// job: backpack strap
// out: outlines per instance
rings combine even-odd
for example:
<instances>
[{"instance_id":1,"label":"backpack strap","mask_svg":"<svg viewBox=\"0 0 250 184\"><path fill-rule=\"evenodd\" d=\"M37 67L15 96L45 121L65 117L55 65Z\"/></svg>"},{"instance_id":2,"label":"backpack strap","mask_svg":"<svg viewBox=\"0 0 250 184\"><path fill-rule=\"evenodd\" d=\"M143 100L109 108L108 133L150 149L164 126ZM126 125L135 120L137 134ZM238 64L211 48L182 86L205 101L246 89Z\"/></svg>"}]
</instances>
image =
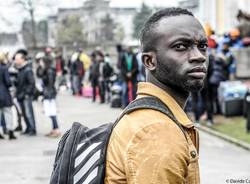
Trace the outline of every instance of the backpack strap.
<instances>
[{"instance_id":1,"label":"backpack strap","mask_svg":"<svg viewBox=\"0 0 250 184\"><path fill-rule=\"evenodd\" d=\"M118 118L113 125L113 129L125 114L128 114L136 110L143 109L152 109L163 113L173 120L174 123L180 128L184 135L187 141L187 136L184 129L181 124L175 117L171 111L159 98L153 96L149 96L145 97L139 98L133 101L126 107L122 113Z\"/></svg>"}]
</instances>

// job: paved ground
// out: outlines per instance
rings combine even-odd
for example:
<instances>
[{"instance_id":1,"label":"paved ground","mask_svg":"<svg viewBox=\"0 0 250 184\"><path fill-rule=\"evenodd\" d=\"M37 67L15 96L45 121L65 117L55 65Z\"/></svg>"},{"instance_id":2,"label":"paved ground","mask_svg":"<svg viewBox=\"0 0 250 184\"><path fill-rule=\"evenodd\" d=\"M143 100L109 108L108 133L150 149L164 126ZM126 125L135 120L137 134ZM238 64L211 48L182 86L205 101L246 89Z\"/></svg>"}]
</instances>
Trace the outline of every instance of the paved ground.
<instances>
[{"instance_id":1,"label":"paved ground","mask_svg":"<svg viewBox=\"0 0 250 184\"><path fill-rule=\"evenodd\" d=\"M34 104L38 130L38 136L34 137L19 136L17 141L7 141L9 140L0 141L0 184L43 184L48 183L56 149L59 139L51 139L44 136L50 130L51 126L50 120L43 115L41 104L36 102ZM212 136L201 132L200 134L201 140L201 150L200 163L202 184L227 184L226 180L228 179L228 183L236 183L231 179L249 179L250 184L250 152L244 150ZM119 109L112 109L107 105L100 105L96 103L92 103L90 99L86 99L78 97L73 97L66 93L64 93L58 97L59 117L62 130L68 129L73 121L80 121L88 126L93 127L105 122L114 121L120 111ZM240 182L244 184L248 182Z\"/></svg>"}]
</instances>

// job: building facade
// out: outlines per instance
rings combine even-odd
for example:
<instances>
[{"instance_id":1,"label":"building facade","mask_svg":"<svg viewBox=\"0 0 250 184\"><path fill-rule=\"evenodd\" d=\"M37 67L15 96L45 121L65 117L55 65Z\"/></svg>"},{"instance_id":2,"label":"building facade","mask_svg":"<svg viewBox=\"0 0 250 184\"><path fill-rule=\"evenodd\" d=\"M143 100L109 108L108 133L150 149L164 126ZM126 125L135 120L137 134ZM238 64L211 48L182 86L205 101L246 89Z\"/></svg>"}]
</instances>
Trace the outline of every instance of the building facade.
<instances>
[{"instance_id":1,"label":"building facade","mask_svg":"<svg viewBox=\"0 0 250 184\"><path fill-rule=\"evenodd\" d=\"M25 48L22 37L21 33L0 33L0 50L3 52L9 53L9 56L11 56L15 53L17 49L24 48Z\"/></svg>"},{"instance_id":2,"label":"building facade","mask_svg":"<svg viewBox=\"0 0 250 184\"><path fill-rule=\"evenodd\" d=\"M136 13L136 8L128 8L110 7L110 2L105 0L88 0L84 2L82 7L70 9L59 9L57 15L52 17L48 17L48 27L49 31L48 42L50 46L56 46L56 41L57 35L56 26L62 22L68 16L72 16L72 15L80 17L80 21L83 26L83 30L82 30L84 38L88 44L95 44L97 45L102 43L103 41L115 43L128 43L133 41L132 32L133 34L133 18ZM106 28L108 32L112 32L114 35L111 40L103 40L103 24L105 16L110 22L110 24L114 27L110 28Z\"/></svg>"},{"instance_id":3,"label":"building facade","mask_svg":"<svg viewBox=\"0 0 250 184\"><path fill-rule=\"evenodd\" d=\"M202 23L209 23L214 30L219 34L222 34L229 31L238 25L238 21L236 17L239 10L250 13L250 1L248 0L181 0L179 4L181 6L189 9L199 18Z\"/></svg>"}]
</instances>

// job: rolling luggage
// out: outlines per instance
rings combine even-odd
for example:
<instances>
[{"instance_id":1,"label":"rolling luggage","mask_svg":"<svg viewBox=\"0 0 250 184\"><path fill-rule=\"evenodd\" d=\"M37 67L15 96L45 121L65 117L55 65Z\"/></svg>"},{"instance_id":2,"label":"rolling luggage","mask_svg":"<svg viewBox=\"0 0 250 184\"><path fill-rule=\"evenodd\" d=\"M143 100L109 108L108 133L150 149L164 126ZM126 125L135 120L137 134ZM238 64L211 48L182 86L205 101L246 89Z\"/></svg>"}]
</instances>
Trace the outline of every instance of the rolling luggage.
<instances>
[{"instance_id":1,"label":"rolling luggage","mask_svg":"<svg viewBox=\"0 0 250 184\"><path fill-rule=\"evenodd\" d=\"M118 83L114 83L112 87L111 88L111 104L110 104L112 108L120 108L122 105L122 86Z\"/></svg>"},{"instance_id":2,"label":"rolling luggage","mask_svg":"<svg viewBox=\"0 0 250 184\"><path fill-rule=\"evenodd\" d=\"M232 116L243 115L243 113L244 99L247 92L247 87L240 81L224 81L226 82L221 82L219 87L218 90L218 97L221 108L222 114L226 116Z\"/></svg>"},{"instance_id":3,"label":"rolling luggage","mask_svg":"<svg viewBox=\"0 0 250 184\"><path fill-rule=\"evenodd\" d=\"M85 97L92 97L93 95L93 91L92 93L93 89L93 88L89 86L86 86L82 88L82 95Z\"/></svg>"},{"instance_id":4,"label":"rolling luggage","mask_svg":"<svg viewBox=\"0 0 250 184\"><path fill-rule=\"evenodd\" d=\"M245 110L246 124L246 128L248 133L250 133L250 87L246 95L245 100Z\"/></svg>"}]
</instances>

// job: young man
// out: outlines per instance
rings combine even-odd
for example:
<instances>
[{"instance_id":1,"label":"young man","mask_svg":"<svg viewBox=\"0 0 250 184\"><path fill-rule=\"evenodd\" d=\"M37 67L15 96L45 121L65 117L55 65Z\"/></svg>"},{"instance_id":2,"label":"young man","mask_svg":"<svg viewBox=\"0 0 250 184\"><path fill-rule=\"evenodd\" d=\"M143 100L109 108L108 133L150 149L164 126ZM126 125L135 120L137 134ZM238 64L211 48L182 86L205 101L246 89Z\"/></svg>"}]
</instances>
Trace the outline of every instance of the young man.
<instances>
[{"instance_id":1,"label":"young man","mask_svg":"<svg viewBox=\"0 0 250 184\"><path fill-rule=\"evenodd\" d=\"M194 17L192 13L184 9L176 8L168 8L157 12L150 17L145 24L142 30L141 36L142 52L142 59L147 71L147 82L138 84L137 99L146 96L153 96L159 98L171 111L184 130L184 132L168 117L162 113L151 109L143 109L134 111L124 116L113 130L108 147L107 154L105 183L108 184L147 184L151 183L168 184L180 184L184 183L193 184L200 184L198 159L199 143L198 132L183 110L185 104L190 92L199 91L203 86L204 80L206 76L207 66L206 58L207 52L207 40L205 32L198 20Z\"/></svg>"},{"instance_id":2,"label":"young man","mask_svg":"<svg viewBox=\"0 0 250 184\"><path fill-rule=\"evenodd\" d=\"M22 112L26 125L26 129L24 133L29 135L32 136L36 135L36 130L35 121L32 103L35 87L35 81L32 69L27 60L27 56L28 54L26 50L21 49L16 52L14 59L15 59L15 65L17 66L18 70L18 74L16 84L16 93L17 99L20 105Z\"/></svg>"},{"instance_id":3,"label":"young man","mask_svg":"<svg viewBox=\"0 0 250 184\"><path fill-rule=\"evenodd\" d=\"M135 99L136 93L137 78L138 70L138 65L137 61L136 56L133 52L132 47L128 47L124 53L121 59L120 72L121 72L122 84L122 107L125 108L129 103L130 102Z\"/></svg>"}]
</instances>

